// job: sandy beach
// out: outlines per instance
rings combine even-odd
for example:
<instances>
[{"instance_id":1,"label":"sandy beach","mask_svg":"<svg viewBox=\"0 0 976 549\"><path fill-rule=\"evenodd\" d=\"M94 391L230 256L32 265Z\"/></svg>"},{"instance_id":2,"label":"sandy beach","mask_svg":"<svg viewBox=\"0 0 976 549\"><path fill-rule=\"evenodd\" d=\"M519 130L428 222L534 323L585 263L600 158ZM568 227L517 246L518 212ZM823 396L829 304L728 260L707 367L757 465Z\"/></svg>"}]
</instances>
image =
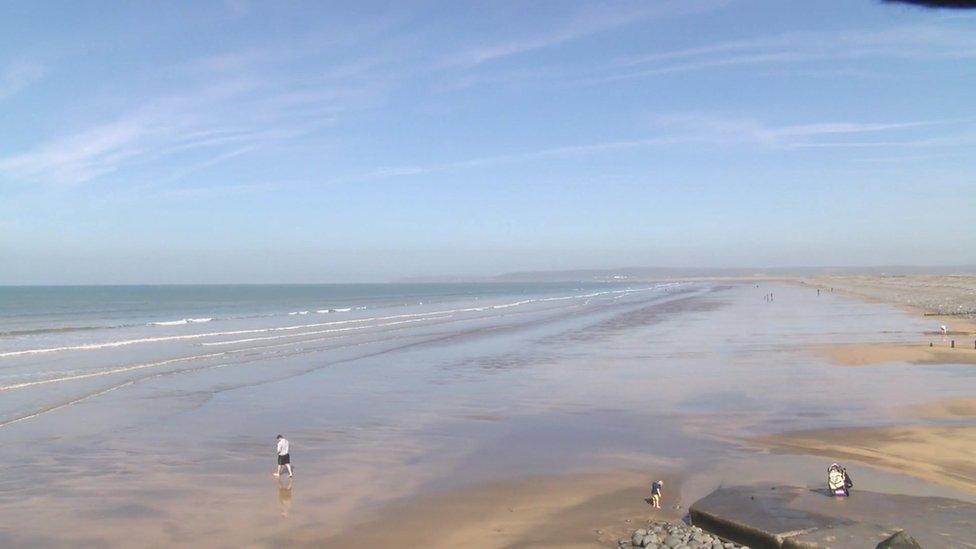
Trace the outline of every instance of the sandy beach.
<instances>
[{"instance_id":1,"label":"sandy beach","mask_svg":"<svg viewBox=\"0 0 976 549\"><path fill-rule=\"evenodd\" d=\"M959 462L973 444L966 399L976 393L976 378L966 365L900 358L843 368L826 349L918 345L938 323L892 305L792 284L724 281L655 286L646 291L593 295L589 292L418 305L395 313L360 312L361 320L276 318L118 329L115 338L133 344L92 346L106 335L99 331L37 336L37 341L71 337L54 351L33 352L28 338L6 340L3 445L0 539L4 544L61 547L82 544L105 546L213 545L350 547L392 541L424 547L597 547L611 545L639 520L680 518L691 504L719 486L763 482L819 486L829 460L845 459L864 490L975 499L969 466ZM294 481L271 478L272 442L283 431L293 447ZM654 512L646 502L650 481L666 480L664 509ZM935 461L928 445L945 443L947 449ZM46 526L53 521L66 527L53 535ZM16 451L26 445L33 449L26 458Z\"/></svg>"},{"instance_id":2,"label":"sandy beach","mask_svg":"<svg viewBox=\"0 0 976 549\"><path fill-rule=\"evenodd\" d=\"M651 517L679 519L684 511L671 509L653 513L646 502L647 488L655 478L638 471L613 471L604 473L534 477L498 482L445 493L420 497L386 509L377 518L354 528L352 532L333 537L317 537L312 531L301 544L352 547L364 543L383 543L392 539L411 547L600 547L613 545L637 525ZM680 491L680 483L668 483L669 490Z\"/></svg>"},{"instance_id":3,"label":"sandy beach","mask_svg":"<svg viewBox=\"0 0 976 549\"><path fill-rule=\"evenodd\" d=\"M932 400L912 405L893 403L891 409L895 425L875 427L854 427L787 432L757 439L759 443L778 451L810 453L836 460L852 460L884 467L943 484L976 492L976 469L971 458L976 451L976 427L971 423L976 414L976 397L970 389L962 396ZM903 365L930 366L956 365L966 369L965 377L976 362L972 339L976 334L976 327L971 319L976 291L976 276L940 277L861 277L825 277L801 282L808 287L833 288L857 297L897 305L909 314L951 327L946 335L939 330L926 330L904 340L825 346L814 349L839 366L869 366L881 368ZM918 368L918 376L926 376L929 370Z\"/></svg>"},{"instance_id":4,"label":"sandy beach","mask_svg":"<svg viewBox=\"0 0 976 549\"><path fill-rule=\"evenodd\" d=\"M946 419L969 418L976 417L976 397L962 397L956 398L939 400L923 404L905 407L902 410L906 416L913 417L939 419Z\"/></svg>"},{"instance_id":5,"label":"sandy beach","mask_svg":"<svg viewBox=\"0 0 976 549\"><path fill-rule=\"evenodd\" d=\"M857 366L909 362L915 364L976 364L976 349L970 348L949 348L943 342L937 347L924 343L876 343L870 344L835 345L827 346L821 349L835 364L846 366Z\"/></svg>"},{"instance_id":6,"label":"sandy beach","mask_svg":"<svg viewBox=\"0 0 976 549\"><path fill-rule=\"evenodd\" d=\"M976 492L976 465L971 458L976 450L976 425L906 425L908 426L831 429L791 432L758 440L774 450L817 454L829 459L847 463L854 461L884 467L950 486Z\"/></svg>"},{"instance_id":7,"label":"sandy beach","mask_svg":"<svg viewBox=\"0 0 976 549\"><path fill-rule=\"evenodd\" d=\"M972 332L974 328L973 320L976 316L976 275L968 274L957 275L923 275L887 276L871 275L823 276L795 279L795 281L814 288L820 288L828 291L832 289L865 299L902 306L924 315L942 317L949 324L961 323L966 331Z\"/></svg>"}]
</instances>

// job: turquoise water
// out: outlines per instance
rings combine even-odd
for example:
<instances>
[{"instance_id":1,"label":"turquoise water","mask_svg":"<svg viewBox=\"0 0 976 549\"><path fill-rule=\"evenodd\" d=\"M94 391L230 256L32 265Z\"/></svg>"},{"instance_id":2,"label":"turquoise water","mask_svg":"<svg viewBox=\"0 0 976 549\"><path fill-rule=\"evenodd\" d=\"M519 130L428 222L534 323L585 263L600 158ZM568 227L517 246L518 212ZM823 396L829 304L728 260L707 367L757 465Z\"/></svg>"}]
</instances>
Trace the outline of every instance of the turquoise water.
<instances>
[{"instance_id":1,"label":"turquoise water","mask_svg":"<svg viewBox=\"0 0 976 549\"><path fill-rule=\"evenodd\" d=\"M355 349L368 345L397 343L406 333L444 330L447 323L464 326L500 324L515 316L535 317L587 305L592 299L610 303L635 293L662 293L668 285L570 284L396 284L72 287L0 287L0 427L68 407L125 386L161 376L230 368L255 362L343 356L348 345ZM281 366L273 375L291 375Z\"/></svg>"},{"instance_id":2,"label":"turquoise water","mask_svg":"<svg viewBox=\"0 0 976 549\"><path fill-rule=\"evenodd\" d=\"M611 284L578 284L455 283L451 284L322 284L300 285L164 285L142 286L0 286L0 336L28 335L38 333L143 325L154 323L177 323L183 320L223 320L350 308L354 310L400 307L465 299L525 295L542 295L581 290L596 290L615 286Z\"/></svg>"}]
</instances>

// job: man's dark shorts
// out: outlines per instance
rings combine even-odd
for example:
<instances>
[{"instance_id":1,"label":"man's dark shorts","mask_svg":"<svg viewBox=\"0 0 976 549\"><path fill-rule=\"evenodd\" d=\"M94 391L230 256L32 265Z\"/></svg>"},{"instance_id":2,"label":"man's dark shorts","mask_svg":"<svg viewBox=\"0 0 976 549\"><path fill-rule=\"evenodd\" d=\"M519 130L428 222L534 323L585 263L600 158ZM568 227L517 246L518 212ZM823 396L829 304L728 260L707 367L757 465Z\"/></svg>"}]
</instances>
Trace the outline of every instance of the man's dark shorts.
<instances>
[{"instance_id":1,"label":"man's dark shorts","mask_svg":"<svg viewBox=\"0 0 976 549\"><path fill-rule=\"evenodd\" d=\"M287 454L283 455L279 455L278 458L278 466L290 464L290 454Z\"/></svg>"}]
</instances>

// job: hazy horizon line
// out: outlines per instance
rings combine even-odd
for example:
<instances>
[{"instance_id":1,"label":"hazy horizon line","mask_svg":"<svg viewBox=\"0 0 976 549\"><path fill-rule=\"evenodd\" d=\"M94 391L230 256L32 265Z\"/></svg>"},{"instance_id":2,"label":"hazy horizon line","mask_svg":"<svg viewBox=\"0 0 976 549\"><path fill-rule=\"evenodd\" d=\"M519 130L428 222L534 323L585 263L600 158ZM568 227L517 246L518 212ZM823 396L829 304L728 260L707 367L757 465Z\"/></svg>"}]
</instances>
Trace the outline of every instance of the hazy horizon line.
<instances>
[{"instance_id":1,"label":"hazy horizon line","mask_svg":"<svg viewBox=\"0 0 976 549\"><path fill-rule=\"evenodd\" d=\"M292 282L244 282L240 281L212 282L190 282L62 283L58 284L32 283L0 283L0 288L35 287L128 287L151 286L302 286L325 285L362 285L471 283L554 282L592 282L596 280L557 279L511 280L518 277L575 276L611 277L616 275L637 278L663 277L686 278L697 278L713 276L800 276L823 275L852 276L910 276L939 275L943 276L976 275L976 264L946 265L897 264L887 265L878 265L844 266L837 265L807 266L679 267L638 266L611 268L590 268L510 271L501 273L476 276L451 274L407 276L381 281L361 281L347 280Z\"/></svg>"}]
</instances>

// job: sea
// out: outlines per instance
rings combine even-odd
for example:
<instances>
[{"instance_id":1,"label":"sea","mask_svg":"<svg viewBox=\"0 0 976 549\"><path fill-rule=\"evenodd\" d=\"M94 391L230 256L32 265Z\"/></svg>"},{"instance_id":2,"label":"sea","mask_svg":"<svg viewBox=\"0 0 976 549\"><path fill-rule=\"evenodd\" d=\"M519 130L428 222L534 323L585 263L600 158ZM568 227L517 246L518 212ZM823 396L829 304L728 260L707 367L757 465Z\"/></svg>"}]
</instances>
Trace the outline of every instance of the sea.
<instances>
[{"instance_id":1,"label":"sea","mask_svg":"<svg viewBox=\"0 0 976 549\"><path fill-rule=\"evenodd\" d=\"M605 283L545 283L523 284L491 283L455 283L451 284L300 284L278 285L136 285L114 286L0 286L0 337L29 336L39 334L150 326L161 327L205 322L315 314L336 314L357 311L386 311L456 301L511 297L549 296L556 294L590 293L636 287Z\"/></svg>"},{"instance_id":2,"label":"sea","mask_svg":"<svg viewBox=\"0 0 976 549\"><path fill-rule=\"evenodd\" d=\"M149 376L214 367L214 362L249 362L259 355L263 360L312 353L311 343L320 346L322 353L338 341L379 341L404 331L449 323L491 322L520 315L543 315L600 301L614 302L634 294L662 294L677 284L549 283L457 283L453 284L325 284L303 285L228 285L0 287L0 395L0 427L77 403Z\"/></svg>"}]
</instances>

